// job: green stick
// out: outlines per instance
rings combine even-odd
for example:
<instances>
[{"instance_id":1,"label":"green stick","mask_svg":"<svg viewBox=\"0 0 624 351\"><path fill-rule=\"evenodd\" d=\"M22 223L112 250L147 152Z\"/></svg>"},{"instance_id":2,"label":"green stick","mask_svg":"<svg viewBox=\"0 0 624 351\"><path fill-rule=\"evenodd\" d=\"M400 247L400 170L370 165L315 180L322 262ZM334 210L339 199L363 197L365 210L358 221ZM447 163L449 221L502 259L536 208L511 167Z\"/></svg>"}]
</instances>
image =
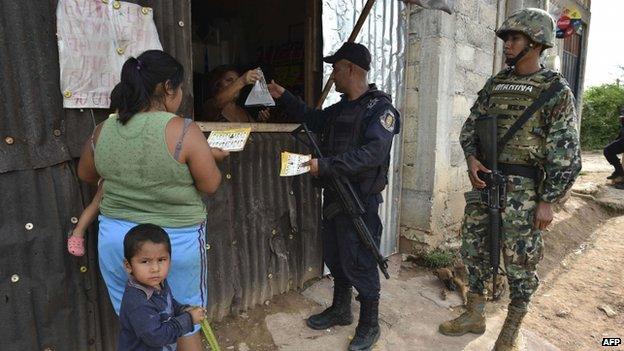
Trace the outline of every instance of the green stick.
<instances>
[{"instance_id":1,"label":"green stick","mask_svg":"<svg viewBox=\"0 0 624 351\"><path fill-rule=\"evenodd\" d=\"M212 351L221 351L219 345L215 336L206 318L200 323L202 331L208 342Z\"/></svg>"}]
</instances>

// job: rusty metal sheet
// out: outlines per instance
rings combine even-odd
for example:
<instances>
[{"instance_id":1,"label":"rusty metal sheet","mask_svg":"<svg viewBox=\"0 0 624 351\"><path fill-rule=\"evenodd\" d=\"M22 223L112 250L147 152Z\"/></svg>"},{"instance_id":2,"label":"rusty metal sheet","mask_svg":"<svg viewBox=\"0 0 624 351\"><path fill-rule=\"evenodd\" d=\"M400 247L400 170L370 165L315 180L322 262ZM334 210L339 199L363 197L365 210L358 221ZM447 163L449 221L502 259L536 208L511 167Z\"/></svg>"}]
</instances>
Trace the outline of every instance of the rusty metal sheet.
<instances>
[{"instance_id":1,"label":"rusty metal sheet","mask_svg":"<svg viewBox=\"0 0 624 351\"><path fill-rule=\"evenodd\" d=\"M292 289L301 288L306 281L322 275L322 250L319 233L320 209L320 191L312 185L309 175L293 177L279 177L280 151L307 152L287 133L252 133L244 152L233 153L221 167L224 176L222 185L216 195L205 199L208 211L209 302L212 316L220 320L225 315L247 309L272 297Z\"/></svg>"},{"instance_id":2,"label":"rusty metal sheet","mask_svg":"<svg viewBox=\"0 0 624 351\"><path fill-rule=\"evenodd\" d=\"M56 29L54 16L56 5L49 1L39 2L25 2L3 1L0 13L0 92L0 152L0 173L15 170L41 168L69 160L70 156L65 141L62 102L59 86L58 52L55 35Z\"/></svg>"},{"instance_id":3,"label":"rusty metal sheet","mask_svg":"<svg viewBox=\"0 0 624 351\"><path fill-rule=\"evenodd\" d=\"M83 208L82 192L75 175L72 162L39 169L9 172L0 174L0 256L0 319L7 321L0 330L3 350L42 350L48 347L58 350L93 350L102 341L100 337L100 309L111 308L97 301L102 295L97 291L99 278L93 231L88 234L88 255L76 259L67 253L65 239L71 225L71 218L79 216ZM88 189L83 192L88 195Z\"/></svg>"}]
</instances>

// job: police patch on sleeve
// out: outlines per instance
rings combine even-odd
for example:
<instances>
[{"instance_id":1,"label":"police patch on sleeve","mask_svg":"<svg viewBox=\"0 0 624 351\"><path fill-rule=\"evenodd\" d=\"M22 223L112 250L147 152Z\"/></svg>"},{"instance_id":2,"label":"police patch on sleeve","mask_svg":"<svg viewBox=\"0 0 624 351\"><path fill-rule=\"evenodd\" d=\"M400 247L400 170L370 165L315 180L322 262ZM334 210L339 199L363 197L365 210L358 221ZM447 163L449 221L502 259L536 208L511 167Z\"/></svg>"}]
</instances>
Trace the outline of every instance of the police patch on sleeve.
<instances>
[{"instance_id":1,"label":"police patch on sleeve","mask_svg":"<svg viewBox=\"0 0 624 351\"><path fill-rule=\"evenodd\" d=\"M396 120L396 118L394 114L391 110L386 110L380 117L380 122L381 124L384 128L385 129L390 132L394 132Z\"/></svg>"}]
</instances>

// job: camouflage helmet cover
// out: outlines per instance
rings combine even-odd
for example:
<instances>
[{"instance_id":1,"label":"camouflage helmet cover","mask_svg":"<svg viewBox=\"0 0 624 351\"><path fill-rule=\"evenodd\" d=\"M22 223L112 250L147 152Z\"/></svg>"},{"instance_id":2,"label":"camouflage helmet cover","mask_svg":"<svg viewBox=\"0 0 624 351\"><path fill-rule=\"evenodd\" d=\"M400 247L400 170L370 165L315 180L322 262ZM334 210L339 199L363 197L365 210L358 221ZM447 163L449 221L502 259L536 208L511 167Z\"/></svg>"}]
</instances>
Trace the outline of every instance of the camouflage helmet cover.
<instances>
[{"instance_id":1,"label":"camouflage helmet cover","mask_svg":"<svg viewBox=\"0 0 624 351\"><path fill-rule=\"evenodd\" d=\"M533 41L543 45L547 48L553 47L555 38L555 21L546 11L536 8L527 8L515 12L504 21L500 28L496 31L496 35L503 40L506 33L512 31L520 32L526 35Z\"/></svg>"}]
</instances>

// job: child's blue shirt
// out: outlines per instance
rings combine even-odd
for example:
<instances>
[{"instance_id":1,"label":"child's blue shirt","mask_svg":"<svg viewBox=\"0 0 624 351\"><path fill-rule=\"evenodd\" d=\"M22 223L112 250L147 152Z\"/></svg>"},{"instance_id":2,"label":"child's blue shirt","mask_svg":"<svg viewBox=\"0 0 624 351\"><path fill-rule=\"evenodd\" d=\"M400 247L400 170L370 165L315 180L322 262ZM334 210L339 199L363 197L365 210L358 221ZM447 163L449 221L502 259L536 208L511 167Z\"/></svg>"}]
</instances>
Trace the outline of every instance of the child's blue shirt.
<instances>
[{"instance_id":1,"label":"child's blue shirt","mask_svg":"<svg viewBox=\"0 0 624 351\"><path fill-rule=\"evenodd\" d=\"M163 281L161 290L145 286L137 281L130 275L122 299L120 313L120 321L121 327L118 345L118 351L176 351L176 343L178 338L192 331L194 327L190 313L182 311L189 305L181 305L173 298L167 280Z\"/></svg>"}]
</instances>

